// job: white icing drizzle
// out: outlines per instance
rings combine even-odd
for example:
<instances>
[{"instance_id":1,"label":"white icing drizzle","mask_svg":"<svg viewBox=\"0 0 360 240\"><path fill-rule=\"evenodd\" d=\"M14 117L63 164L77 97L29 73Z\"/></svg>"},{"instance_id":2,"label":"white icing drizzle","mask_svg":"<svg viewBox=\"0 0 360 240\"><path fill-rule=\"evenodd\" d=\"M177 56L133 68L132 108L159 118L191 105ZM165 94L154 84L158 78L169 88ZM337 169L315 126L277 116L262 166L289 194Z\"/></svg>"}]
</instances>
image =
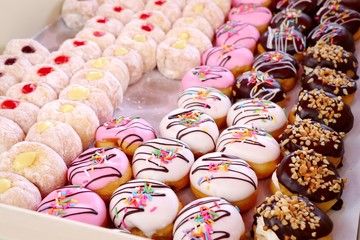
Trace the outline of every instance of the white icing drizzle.
<instances>
[{"instance_id":1,"label":"white icing drizzle","mask_svg":"<svg viewBox=\"0 0 360 240\"><path fill-rule=\"evenodd\" d=\"M268 27L268 35L266 43L266 47L269 49L278 50L282 51L287 52L288 48L288 45L291 44L294 46L294 50L296 53L300 53L304 51L305 49L305 37L300 36L301 33L295 30L294 27L286 28L285 29L279 28L272 28ZM297 45L297 41L300 41L299 47ZM299 48L300 46L302 49Z\"/></svg>"},{"instance_id":2,"label":"white icing drizzle","mask_svg":"<svg viewBox=\"0 0 360 240\"><path fill-rule=\"evenodd\" d=\"M267 72L271 71L272 72L276 70L287 69L291 69L291 70L295 75L297 74L297 70L293 63L292 62L292 56L286 53L277 51L271 51L269 52L265 52L256 57L253 64L253 68L258 71L264 71L263 67L270 65L272 66ZM282 57L278 61L274 61L272 58L272 54L277 54L277 53ZM270 59L264 61L264 58L268 58L266 57L270 57Z\"/></svg>"}]
</instances>

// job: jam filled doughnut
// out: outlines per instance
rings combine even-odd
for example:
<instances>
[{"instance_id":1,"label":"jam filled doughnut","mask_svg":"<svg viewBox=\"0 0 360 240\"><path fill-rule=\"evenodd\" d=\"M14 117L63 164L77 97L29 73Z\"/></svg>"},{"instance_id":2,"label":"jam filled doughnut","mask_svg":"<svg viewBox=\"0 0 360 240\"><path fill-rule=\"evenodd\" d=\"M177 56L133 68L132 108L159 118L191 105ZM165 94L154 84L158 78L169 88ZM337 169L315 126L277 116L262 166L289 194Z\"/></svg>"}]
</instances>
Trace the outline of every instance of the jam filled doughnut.
<instances>
[{"instance_id":1,"label":"jam filled doughnut","mask_svg":"<svg viewBox=\"0 0 360 240\"><path fill-rule=\"evenodd\" d=\"M330 240L333 227L333 224L330 218L324 212L309 201L306 197L298 196L288 196L277 191L274 195L266 198L264 202L259 205L255 210L253 226L254 235L255 239L307 239Z\"/></svg>"},{"instance_id":2,"label":"jam filled doughnut","mask_svg":"<svg viewBox=\"0 0 360 240\"><path fill-rule=\"evenodd\" d=\"M207 197L192 201L182 209L176 218L174 225L173 238L174 240L193 239L225 239L223 238L234 240L242 239L245 234L245 226L242 217L237 209L229 202L222 198L216 197Z\"/></svg>"},{"instance_id":3,"label":"jam filled doughnut","mask_svg":"<svg viewBox=\"0 0 360 240\"><path fill-rule=\"evenodd\" d=\"M309 119L305 119L300 121L296 121L294 124L289 124L281 135L280 137L281 141L280 143L281 151L284 156L289 154L294 151L303 149L304 148L312 149L316 152L324 156L336 167L340 167L341 163L344 153L344 145L343 141L344 133L339 133L330 128L323 124L316 122L312 121Z\"/></svg>"},{"instance_id":4,"label":"jam filled doughnut","mask_svg":"<svg viewBox=\"0 0 360 240\"><path fill-rule=\"evenodd\" d=\"M130 21L133 17L135 13L133 10L118 3L114 2L105 2L99 6L96 12L96 16L97 15L114 18L122 22L123 24L124 25Z\"/></svg>"},{"instance_id":5,"label":"jam filled doughnut","mask_svg":"<svg viewBox=\"0 0 360 240\"><path fill-rule=\"evenodd\" d=\"M85 63L86 62L92 59L94 59L100 57L102 53L100 48L97 43L93 42L93 41L77 38L71 38L73 39L68 39L66 40L60 45L59 50L62 51L71 51L82 57Z\"/></svg>"},{"instance_id":6,"label":"jam filled doughnut","mask_svg":"<svg viewBox=\"0 0 360 240\"><path fill-rule=\"evenodd\" d=\"M83 68L84 64L84 60L79 56L75 53L71 51L55 51L50 54L50 55L46 61L47 64L52 64L57 66L65 72L68 76L70 78L78 71Z\"/></svg>"},{"instance_id":7,"label":"jam filled doughnut","mask_svg":"<svg viewBox=\"0 0 360 240\"><path fill-rule=\"evenodd\" d=\"M17 78L12 74L8 72L4 71L4 70L1 66L0 68L0 83L1 81L0 88L0 96L4 96L9 88L14 85L20 81L21 80Z\"/></svg>"},{"instance_id":8,"label":"jam filled doughnut","mask_svg":"<svg viewBox=\"0 0 360 240\"><path fill-rule=\"evenodd\" d=\"M74 0L65 0L62 6L61 12L61 16L64 22L67 27L73 30L80 30L84 25L87 20L94 16L99 4L97 0L82 1Z\"/></svg>"},{"instance_id":9,"label":"jam filled doughnut","mask_svg":"<svg viewBox=\"0 0 360 240\"><path fill-rule=\"evenodd\" d=\"M27 58L4 54L0 56L0 67L2 70L2 72L8 73L14 76L18 81L22 80L25 74L27 73L28 69L32 67L32 64L26 59Z\"/></svg>"},{"instance_id":10,"label":"jam filled doughnut","mask_svg":"<svg viewBox=\"0 0 360 240\"><path fill-rule=\"evenodd\" d=\"M159 11L165 14L168 19L169 19L171 23L174 23L177 19L181 17L182 14L181 9L177 3L176 5L176 2L172 0L159 0L161 1L155 0L148 0L145 6L144 10L151 11L155 11L153 10Z\"/></svg>"},{"instance_id":11,"label":"jam filled doughnut","mask_svg":"<svg viewBox=\"0 0 360 240\"><path fill-rule=\"evenodd\" d=\"M84 28L92 28L111 33L116 37L119 35L122 30L124 26L121 21L120 21L115 18L109 18L105 16L98 15L86 21Z\"/></svg>"},{"instance_id":12,"label":"jam filled doughnut","mask_svg":"<svg viewBox=\"0 0 360 240\"><path fill-rule=\"evenodd\" d=\"M272 28L283 27L293 27L300 32L301 32L305 35L307 35L313 28L313 21L311 17L305 13L298 9L285 9L280 12L274 15L270 23L270 27Z\"/></svg>"},{"instance_id":13,"label":"jam filled doughnut","mask_svg":"<svg viewBox=\"0 0 360 240\"><path fill-rule=\"evenodd\" d=\"M300 10L305 13L310 14L308 15L313 16L317 10L317 4L318 0L273 0L271 6L271 7L275 12L279 12L284 9L296 9Z\"/></svg>"},{"instance_id":14,"label":"jam filled doughnut","mask_svg":"<svg viewBox=\"0 0 360 240\"><path fill-rule=\"evenodd\" d=\"M254 171L247 162L237 157L218 152L215 152L204 155L195 161L191 168L190 175L191 190L197 198L208 197L220 197L225 199L239 208L242 213L252 208L254 203L256 202L258 190L258 180Z\"/></svg>"},{"instance_id":15,"label":"jam filled doughnut","mask_svg":"<svg viewBox=\"0 0 360 240\"><path fill-rule=\"evenodd\" d=\"M273 194L278 191L290 196L293 195L301 195L306 197L313 203L323 211L325 212L333 208L337 209L341 208L342 202L341 197L346 179L341 179L335 167L322 155L311 150L307 150L298 150L284 157L274 173L273 174L270 184L270 189Z\"/></svg>"},{"instance_id":16,"label":"jam filled doughnut","mask_svg":"<svg viewBox=\"0 0 360 240\"><path fill-rule=\"evenodd\" d=\"M194 162L194 156L187 144L179 140L171 138L157 138L144 142L135 152L132 161L132 166L134 178L139 179L153 179L164 183L176 191L188 186L189 184L189 172L191 167Z\"/></svg>"},{"instance_id":17,"label":"jam filled doughnut","mask_svg":"<svg viewBox=\"0 0 360 240\"><path fill-rule=\"evenodd\" d=\"M152 38L153 39L159 44L161 42L165 39L165 34L163 30L158 26L145 20L141 19L133 19L125 25L121 32L124 33L124 32L129 33L136 34L145 35ZM118 36L121 37L121 34Z\"/></svg>"},{"instance_id":18,"label":"jam filled doughnut","mask_svg":"<svg viewBox=\"0 0 360 240\"><path fill-rule=\"evenodd\" d=\"M114 43L116 39L115 35L109 32L88 27L89 28L84 28L75 35L75 38L79 38L92 41L97 43L101 50L104 51L106 48Z\"/></svg>"},{"instance_id":19,"label":"jam filled doughnut","mask_svg":"<svg viewBox=\"0 0 360 240\"><path fill-rule=\"evenodd\" d=\"M134 15L133 19L138 19L145 20L150 23L159 27L166 33L171 29L171 23L167 16L162 12L157 10L143 10L138 12Z\"/></svg>"},{"instance_id":20,"label":"jam filled doughnut","mask_svg":"<svg viewBox=\"0 0 360 240\"><path fill-rule=\"evenodd\" d=\"M248 71L239 76L236 80L233 90L233 97L237 100L248 98L260 98L271 101L283 107L285 104L286 98L286 94L284 90L278 81L271 75L265 72L257 71Z\"/></svg>"},{"instance_id":21,"label":"jam filled doughnut","mask_svg":"<svg viewBox=\"0 0 360 240\"><path fill-rule=\"evenodd\" d=\"M13 121L5 117L0 116L0 127L1 125L0 132L0 154L8 150L15 144L19 142L24 140L25 136L24 132L23 131L19 125Z\"/></svg>"},{"instance_id":22,"label":"jam filled doughnut","mask_svg":"<svg viewBox=\"0 0 360 240\"><path fill-rule=\"evenodd\" d=\"M194 15L196 16L188 17L182 17L177 20L174 23L172 27L172 28L176 28L180 27L181 28L185 27L189 27L197 29L204 33L209 39L211 42L213 39L214 35L214 31L211 25L210 24L204 17Z\"/></svg>"}]
</instances>

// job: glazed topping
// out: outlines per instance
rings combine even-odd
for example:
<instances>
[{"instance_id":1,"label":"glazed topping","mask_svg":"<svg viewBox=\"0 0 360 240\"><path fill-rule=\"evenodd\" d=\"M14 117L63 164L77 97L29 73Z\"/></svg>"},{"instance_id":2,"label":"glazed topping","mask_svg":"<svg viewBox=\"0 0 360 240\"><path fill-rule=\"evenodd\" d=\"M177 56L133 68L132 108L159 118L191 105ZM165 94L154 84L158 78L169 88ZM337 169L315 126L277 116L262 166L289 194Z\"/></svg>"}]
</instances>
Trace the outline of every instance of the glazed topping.
<instances>
[{"instance_id":1,"label":"glazed topping","mask_svg":"<svg viewBox=\"0 0 360 240\"><path fill-rule=\"evenodd\" d=\"M307 49L306 54L312 54L314 58L316 58L320 63L321 59L328 59L334 64L335 68L337 67L337 63L342 62L346 59L343 57L348 58L350 54L345 51L341 46L331 44L331 45L326 44L326 42L322 41L318 41L316 45L314 47L310 48Z\"/></svg>"},{"instance_id":2,"label":"glazed topping","mask_svg":"<svg viewBox=\"0 0 360 240\"><path fill-rule=\"evenodd\" d=\"M1 104L1 109L13 109L17 108L20 103L19 101L13 100L7 99L9 100L4 100Z\"/></svg>"},{"instance_id":3,"label":"glazed topping","mask_svg":"<svg viewBox=\"0 0 360 240\"><path fill-rule=\"evenodd\" d=\"M48 211L48 214L51 215L59 217L63 217L63 216L68 214L67 211L67 209L72 208L76 206L78 202L79 201L68 196L71 194L70 190L65 189L63 190L56 190L57 195L54 202L51 203L50 208Z\"/></svg>"},{"instance_id":4,"label":"glazed topping","mask_svg":"<svg viewBox=\"0 0 360 240\"><path fill-rule=\"evenodd\" d=\"M81 46L86 45L87 41L83 40L84 41L76 40L72 42L74 43L72 44L76 47L77 47Z\"/></svg>"},{"instance_id":5,"label":"glazed topping","mask_svg":"<svg viewBox=\"0 0 360 240\"><path fill-rule=\"evenodd\" d=\"M31 93L36 90L37 86L37 84L30 83L25 85L24 85L22 89L22 93L24 94L28 94Z\"/></svg>"},{"instance_id":6,"label":"glazed topping","mask_svg":"<svg viewBox=\"0 0 360 240\"><path fill-rule=\"evenodd\" d=\"M202 120L201 117L202 113L198 111L187 111L189 112L185 112L178 115L177 116L179 120L179 124L184 126L188 128L193 127L200 127L198 126L206 120Z\"/></svg>"},{"instance_id":7,"label":"glazed topping","mask_svg":"<svg viewBox=\"0 0 360 240\"><path fill-rule=\"evenodd\" d=\"M314 14L317 9L316 6L317 0L275 0L277 1L272 1L272 5L275 10L276 11L284 9L298 9L310 15Z\"/></svg>"},{"instance_id":8,"label":"glazed topping","mask_svg":"<svg viewBox=\"0 0 360 240\"><path fill-rule=\"evenodd\" d=\"M313 28L312 19L311 17L304 13L300 10L296 9L284 9L273 17L270 23L271 28L280 27L284 27L286 28L293 27L297 30L305 34L309 33L309 31Z\"/></svg>"},{"instance_id":9,"label":"glazed topping","mask_svg":"<svg viewBox=\"0 0 360 240\"><path fill-rule=\"evenodd\" d=\"M15 58L9 58L5 60L4 64L7 65L12 65L16 63L17 61L17 59Z\"/></svg>"},{"instance_id":10,"label":"glazed topping","mask_svg":"<svg viewBox=\"0 0 360 240\"><path fill-rule=\"evenodd\" d=\"M59 56L58 56L53 60L54 62L55 63L59 65L68 63L70 61L70 57L69 56L61 55Z\"/></svg>"},{"instance_id":11,"label":"glazed topping","mask_svg":"<svg viewBox=\"0 0 360 240\"><path fill-rule=\"evenodd\" d=\"M140 119L140 117L134 116L135 117L130 117L120 116L120 117L112 119L104 123L103 126L108 129L110 129L114 127L124 126L128 124L130 122L136 119Z\"/></svg>"},{"instance_id":12,"label":"glazed topping","mask_svg":"<svg viewBox=\"0 0 360 240\"><path fill-rule=\"evenodd\" d=\"M36 50L34 48L30 46L24 46L21 50L23 53L28 54L35 53Z\"/></svg>"},{"instance_id":13,"label":"glazed topping","mask_svg":"<svg viewBox=\"0 0 360 240\"><path fill-rule=\"evenodd\" d=\"M38 68L37 74L42 77L42 76L46 76L55 70L51 67L43 67L39 69Z\"/></svg>"}]
</instances>

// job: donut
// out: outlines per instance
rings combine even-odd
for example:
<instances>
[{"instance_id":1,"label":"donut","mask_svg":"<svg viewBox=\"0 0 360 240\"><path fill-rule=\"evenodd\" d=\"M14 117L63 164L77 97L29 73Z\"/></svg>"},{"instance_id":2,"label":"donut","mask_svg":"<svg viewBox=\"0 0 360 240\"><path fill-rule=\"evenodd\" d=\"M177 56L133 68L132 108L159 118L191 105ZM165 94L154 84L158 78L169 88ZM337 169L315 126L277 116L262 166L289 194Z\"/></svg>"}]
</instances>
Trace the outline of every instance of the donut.
<instances>
[{"instance_id":1,"label":"donut","mask_svg":"<svg viewBox=\"0 0 360 240\"><path fill-rule=\"evenodd\" d=\"M214 152L212 153L206 154L195 161L191 168L190 175L191 190L197 198L208 197L220 197L225 199L235 206L239 208L242 213L252 208L257 199L258 187L258 180L254 171L247 162L237 157L218 152ZM234 189L238 189L235 192Z\"/></svg>"},{"instance_id":2,"label":"donut","mask_svg":"<svg viewBox=\"0 0 360 240\"><path fill-rule=\"evenodd\" d=\"M8 150L15 144L19 142L24 140L25 136L24 132L23 131L19 125L13 121L5 117L0 116L0 154Z\"/></svg>"},{"instance_id":3,"label":"donut","mask_svg":"<svg viewBox=\"0 0 360 240\"><path fill-rule=\"evenodd\" d=\"M298 102L294 106L289 115L289 122L294 123L295 119L310 119L324 124L328 126L338 132L343 132L347 133L352 129L354 121L354 117L352 113L351 108L344 102L340 96L335 96L334 94L326 92L322 89L316 89L310 90L302 90L299 94Z\"/></svg>"},{"instance_id":4,"label":"donut","mask_svg":"<svg viewBox=\"0 0 360 240\"><path fill-rule=\"evenodd\" d=\"M249 23L245 22L237 21L228 21L216 29L216 46L229 45L241 45L249 49L254 52L258 40L260 36L260 34L256 27L255 27Z\"/></svg>"},{"instance_id":5,"label":"donut","mask_svg":"<svg viewBox=\"0 0 360 240\"><path fill-rule=\"evenodd\" d=\"M116 37L119 35L122 30L124 26L123 23L115 18L110 18L105 16L97 15L86 21L84 28L92 28L100 30L111 33Z\"/></svg>"},{"instance_id":6,"label":"donut","mask_svg":"<svg viewBox=\"0 0 360 240\"><path fill-rule=\"evenodd\" d=\"M165 38L165 34L163 30L158 26L149 22L149 21L141 19L133 19L125 25L123 29L122 28L122 33L131 34L136 34L145 35L150 37L155 40L158 44L164 40ZM121 34L119 36L121 39Z\"/></svg>"},{"instance_id":7,"label":"donut","mask_svg":"<svg viewBox=\"0 0 360 240\"><path fill-rule=\"evenodd\" d=\"M55 151L63 159L67 166L81 153L83 148L81 140L79 136L73 128L68 124L62 122L50 120L48 121L39 121L32 125L27 134L24 141L33 142L37 142L46 145Z\"/></svg>"},{"instance_id":8,"label":"donut","mask_svg":"<svg viewBox=\"0 0 360 240\"><path fill-rule=\"evenodd\" d=\"M252 68L252 70L265 72L274 77L281 85L286 92L287 92L294 88L296 84L297 80L301 75L300 66L299 62L291 55L285 52L279 51L269 51L258 55L255 59Z\"/></svg>"},{"instance_id":9,"label":"donut","mask_svg":"<svg viewBox=\"0 0 360 240\"><path fill-rule=\"evenodd\" d=\"M232 8L229 13L227 18L231 21L236 21L245 22L251 24L257 28L260 34L264 33L266 31L271 20L273 15L269 9L260 5L257 5L253 3L242 3L237 6Z\"/></svg>"},{"instance_id":10,"label":"donut","mask_svg":"<svg viewBox=\"0 0 360 240\"><path fill-rule=\"evenodd\" d=\"M281 161L280 152L280 147L276 140L268 133L261 129L247 125L236 125L227 128L221 133L216 143L216 151L236 156L246 161L253 169L259 179L263 179L269 177L276 168L276 165Z\"/></svg>"},{"instance_id":11,"label":"donut","mask_svg":"<svg viewBox=\"0 0 360 240\"><path fill-rule=\"evenodd\" d=\"M265 7L269 7L271 3L271 0L232 0L232 6L236 7L240 5L241 4L246 4L251 3Z\"/></svg>"},{"instance_id":12,"label":"donut","mask_svg":"<svg viewBox=\"0 0 360 240\"><path fill-rule=\"evenodd\" d=\"M32 65L26 58L22 57L18 57L16 56L4 54L0 56L0 68L3 70L1 71L12 75L19 81L23 78L27 71Z\"/></svg>"},{"instance_id":13,"label":"donut","mask_svg":"<svg viewBox=\"0 0 360 240\"><path fill-rule=\"evenodd\" d=\"M173 238L174 240L187 239L219 239L223 238L235 240L241 239L245 234L245 226L242 217L237 209L229 202L222 198L216 197L207 197L192 201L183 208L177 216L174 225Z\"/></svg>"},{"instance_id":14,"label":"donut","mask_svg":"<svg viewBox=\"0 0 360 240\"><path fill-rule=\"evenodd\" d=\"M179 140L171 138L157 138L155 139L149 140L140 145L140 147L136 149L131 163L133 171L134 178L139 179L153 179L162 182L171 187L175 192L188 186L189 184L189 172L191 167L194 162L194 156L187 144Z\"/></svg>"},{"instance_id":15,"label":"donut","mask_svg":"<svg viewBox=\"0 0 360 240\"><path fill-rule=\"evenodd\" d=\"M73 30L80 30L84 25L86 21L87 20L94 16L99 4L96 0L83 1L73 0L65 0L63 4L62 3L61 13L61 17L67 27Z\"/></svg>"},{"instance_id":16,"label":"donut","mask_svg":"<svg viewBox=\"0 0 360 240\"><path fill-rule=\"evenodd\" d=\"M360 9L360 3L358 1L354 0L318 0L317 3L318 8L320 8L320 7L332 4L337 3L352 9L358 11L359 13Z\"/></svg>"},{"instance_id":17,"label":"donut","mask_svg":"<svg viewBox=\"0 0 360 240\"><path fill-rule=\"evenodd\" d=\"M274 15L270 23L270 27L273 28L284 27L288 27L286 28L292 27L305 35L307 35L313 28L313 22L312 18L301 10L292 8L288 9L287 8Z\"/></svg>"},{"instance_id":18,"label":"donut","mask_svg":"<svg viewBox=\"0 0 360 240\"><path fill-rule=\"evenodd\" d=\"M36 210L41 200L41 196L39 191L37 187L28 180L20 175L14 173L8 172L0 172L0 203L14 206L26 209L32 210Z\"/></svg>"},{"instance_id":19,"label":"donut","mask_svg":"<svg viewBox=\"0 0 360 240\"><path fill-rule=\"evenodd\" d=\"M122 151L116 148L89 148L83 152L73 160L70 166L69 166L67 174L68 182L73 185L79 185L95 192L105 201L109 201L112 194L120 185L130 180L132 176L132 170L128 159Z\"/></svg>"},{"instance_id":20,"label":"donut","mask_svg":"<svg viewBox=\"0 0 360 240\"><path fill-rule=\"evenodd\" d=\"M204 65L193 68L185 73L181 81L182 90L186 90L187 88L200 86L205 87L212 87L217 89L229 97L232 96L232 91L235 80L234 81L234 76L231 71L224 67L218 66L211 66Z\"/></svg>"},{"instance_id":21,"label":"donut","mask_svg":"<svg viewBox=\"0 0 360 240\"><path fill-rule=\"evenodd\" d=\"M271 101L263 99L256 98L252 99L244 99L237 102L232 105L228 112L226 122L227 120L227 126L242 125L250 125L254 127L260 128L264 130L277 139L286 127L288 122L286 114L283 108Z\"/></svg>"},{"instance_id":22,"label":"donut","mask_svg":"<svg viewBox=\"0 0 360 240\"><path fill-rule=\"evenodd\" d=\"M239 100L249 98L260 98L271 101L279 105L279 106L284 107L286 100L286 94L284 90L278 81L271 75L265 72L257 71L248 71L239 76L236 80L233 90L233 95L234 99Z\"/></svg>"},{"instance_id":23,"label":"donut","mask_svg":"<svg viewBox=\"0 0 360 240\"><path fill-rule=\"evenodd\" d=\"M10 172L18 174L26 178L38 188L42 197L44 197L56 188L64 186L66 182L66 174L67 168L62 158L53 150L44 144L33 142L27 142L23 141L15 144L8 151L3 153L0 164L0 171Z\"/></svg>"},{"instance_id":24,"label":"donut","mask_svg":"<svg viewBox=\"0 0 360 240\"><path fill-rule=\"evenodd\" d=\"M221 9L225 17L228 14L231 8L231 0L213 0L216 5Z\"/></svg>"},{"instance_id":25,"label":"donut","mask_svg":"<svg viewBox=\"0 0 360 240\"><path fill-rule=\"evenodd\" d=\"M255 239L323 239L331 239L331 233L333 228L333 224L330 218L324 212L309 201L306 197L300 196L288 196L279 192L277 192L269 197L267 197L255 210L253 226L254 235Z\"/></svg>"},{"instance_id":26,"label":"donut","mask_svg":"<svg viewBox=\"0 0 360 240\"><path fill-rule=\"evenodd\" d=\"M85 223L97 226L106 226L107 222L107 217L106 206L103 200L94 192L88 189L77 186L66 185L68 186L57 189L48 194L41 202L37 208L37 212L49 215L56 217L63 218L78 222Z\"/></svg>"},{"instance_id":27,"label":"donut","mask_svg":"<svg viewBox=\"0 0 360 240\"><path fill-rule=\"evenodd\" d=\"M301 195L306 197L313 203L323 211L325 212L331 209L339 210L342 205L341 197L346 179L341 178L334 165L329 162L326 157L311 150L298 150L284 157L271 178L270 187L271 191L273 194L278 191L290 196L295 195Z\"/></svg>"},{"instance_id":28,"label":"donut","mask_svg":"<svg viewBox=\"0 0 360 240\"><path fill-rule=\"evenodd\" d=\"M318 0L273 0L271 6L272 9L276 12L278 12L284 9L297 9L302 11L310 16L312 16L316 13L317 9L317 4Z\"/></svg>"},{"instance_id":29,"label":"donut","mask_svg":"<svg viewBox=\"0 0 360 240\"><path fill-rule=\"evenodd\" d=\"M125 183L115 190L110 200L109 209L110 217L116 228L130 231L132 234L153 239L172 239L173 221L182 207L174 191L168 186L163 183L154 180L136 179Z\"/></svg>"},{"instance_id":30,"label":"donut","mask_svg":"<svg viewBox=\"0 0 360 240\"><path fill-rule=\"evenodd\" d=\"M144 9L145 5L143 1L144 0L135 0L128 2L130 1L124 0L106 0L106 2L112 3L116 3L125 8L128 8L135 12L138 12Z\"/></svg>"},{"instance_id":31,"label":"donut","mask_svg":"<svg viewBox=\"0 0 360 240\"><path fill-rule=\"evenodd\" d=\"M82 58L71 51L53 51L48 58L44 63L56 65L57 66L65 72L68 76L70 78L78 71L82 68L84 64L84 60Z\"/></svg>"},{"instance_id":32,"label":"donut","mask_svg":"<svg viewBox=\"0 0 360 240\"><path fill-rule=\"evenodd\" d=\"M177 3L173 0L159 0L161 1L155 0L148 0L146 4L144 9L149 11L153 11L154 10L159 11L165 14L168 19L169 19L171 23L175 22L177 19L181 17L181 9Z\"/></svg>"},{"instance_id":33,"label":"donut","mask_svg":"<svg viewBox=\"0 0 360 240\"><path fill-rule=\"evenodd\" d=\"M90 40L88 40L77 38L71 38L73 39L68 39L63 42L60 46L58 51L71 51L78 55L86 62L92 59L94 59L100 57L102 53L100 48L97 43Z\"/></svg>"},{"instance_id":34,"label":"donut","mask_svg":"<svg viewBox=\"0 0 360 240\"><path fill-rule=\"evenodd\" d=\"M134 19L138 19L145 20L150 23L159 27L163 30L164 33L167 33L171 28L171 23L167 16L162 12L157 10L149 10L151 11L145 10L143 10L138 12L134 15Z\"/></svg>"},{"instance_id":35,"label":"donut","mask_svg":"<svg viewBox=\"0 0 360 240\"><path fill-rule=\"evenodd\" d=\"M196 158L214 150L216 141L219 135L219 130L215 122L211 117L204 113L198 110L192 109L188 109L178 108L165 115L161 120L159 126L160 136L168 138L173 138L181 140L185 142L190 148Z\"/></svg>"},{"instance_id":36,"label":"donut","mask_svg":"<svg viewBox=\"0 0 360 240\"><path fill-rule=\"evenodd\" d=\"M303 119L305 120L296 121L292 124L287 125L286 129L284 131L280 136L280 145L281 151L284 156L289 154L292 152L305 148L312 149L316 152L324 156L336 167L340 167L341 163L344 153L344 142L343 144L344 133L339 133L325 125L308 119Z\"/></svg>"},{"instance_id":37,"label":"donut","mask_svg":"<svg viewBox=\"0 0 360 240\"><path fill-rule=\"evenodd\" d=\"M182 17L176 20L172 26L172 28L185 28L189 27L194 28L199 30L203 33L208 37L211 42L214 36L214 31L212 27L208 21L203 17L201 16L195 15L191 17Z\"/></svg>"},{"instance_id":38,"label":"donut","mask_svg":"<svg viewBox=\"0 0 360 240\"><path fill-rule=\"evenodd\" d=\"M0 79L1 83L0 88L0 95L2 96L6 95L7 90L12 86L20 81L20 79L17 79L14 75L10 73L5 71L4 68L0 67Z\"/></svg>"},{"instance_id":39,"label":"donut","mask_svg":"<svg viewBox=\"0 0 360 240\"><path fill-rule=\"evenodd\" d=\"M116 39L115 35L109 32L101 30L94 28L86 27L88 28L84 28L75 35L75 38L81 38L83 39L92 41L97 43L101 50L104 51L106 48L114 43Z\"/></svg>"},{"instance_id":40,"label":"donut","mask_svg":"<svg viewBox=\"0 0 360 240\"><path fill-rule=\"evenodd\" d=\"M96 16L97 15L114 18L122 22L123 26L124 25L130 21L135 13L132 9L124 7L124 6L118 3L112 2L114 3L109 2L105 2L99 6L96 12Z\"/></svg>"},{"instance_id":41,"label":"donut","mask_svg":"<svg viewBox=\"0 0 360 240\"><path fill-rule=\"evenodd\" d=\"M102 125L101 125L96 129L95 138L96 139L95 146L98 147L118 147L125 153L129 156L133 156L136 149L144 142L156 138L156 134L154 129L145 119L138 117L119 116L119 117L109 120Z\"/></svg>"}]
</instances>

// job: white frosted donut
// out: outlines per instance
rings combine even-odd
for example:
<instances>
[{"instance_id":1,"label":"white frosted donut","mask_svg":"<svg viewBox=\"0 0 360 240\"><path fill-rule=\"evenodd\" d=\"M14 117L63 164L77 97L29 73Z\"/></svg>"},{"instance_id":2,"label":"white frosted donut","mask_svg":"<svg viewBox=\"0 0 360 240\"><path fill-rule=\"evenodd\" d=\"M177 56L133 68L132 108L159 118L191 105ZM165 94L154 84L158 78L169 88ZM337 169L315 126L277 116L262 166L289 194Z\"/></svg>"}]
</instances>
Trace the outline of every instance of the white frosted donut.
<instances>
[{"instance_id":1,"label":"white frosted donut","mask_svg":"<svg viewBox=\"0 0 360 240\"><path fill-rule=\"evenodd\" d=\"M61 15L62 19L63 19L67 27L74 30L78 30L82 28L87 20L94 16L97 8L98 8L99 4L98 4L97 0L78 1L79 0L65 0L62 6Z\"/></svg>"},{"instance_id":2,"label":"white frosted donut","mask_svg":"<svg viewBox=\"0 0 360 240\"><path fill-rule=\"evenodd\" d=\"M26 58L12 55L8 55L4 54L0 56L0 67L2 71L10 74L13 75L16 79L21 80L28 70L32 65Z\"/></svg>"},{"instance_id":3,"label":"white frosted donut","mask_svg":"<svg viewBox=\"0 0 360 240\"><path fill-rule=\"evenodd\" d=\"M103 31L104 30L99 30L95 28L84 28L75 35L75 38L81 38L86 40L90 40L96 42L102 51L106 49L106 48L114 43L116 39L115 35L109 32Z\"/></svg>"},{"instance_id":4,"label":"white frosted donut","mask_svg":"<svg viewBox=\"0 0 360 240\"><path fill-rule=\"evenodd\" d=\"M116 3L104 3L100 5L96 13L96 15L104 16L114 18L122 22L123 24L124 25L130 21L135 13L134 11L121 5Z\"/></svg>"},{"instance_id":5,"label":"white frosted donut","mask_svg":"<svg viewBox=\"0 0 360 240\"><path fill-rule=\"evenodd\" d=\"M167 16L163 13L161 11L153 10L145 10L138 12L134 15L134 19L140 19L145 20L151 23L160 27L165 33L169 31L171 28L171 23Z\"/></svg>"},{"instance_id":6,"label":"white frosted donut","mask_svg":"<svg viewBox=\"0 0 360 240\"><path fill-rule=\"evenodd\" d=\"M158 26L146 20L138 19L134 19L132 20L126 24L122 30L122 32L124 32L127 34L142 34L150 37L154 39L158 44L165 39L165 34L163 30ZM119 37L121 38L121 33Z\"/></svg>"},{"instance_id":7,"label":"white frosted donut","mask_svg":"<svg viewBox=\"0 0 360 240\"><path fill-rule=\"evenodd\" d=\"M70 78L78 71L82 68L84 64L84 60L79 56L73 52L71 51L55 51L51 53L49 57L46 61L47 64L52 64L57 66L63 70L69 77Z\"/></svg>"},{"instance_id":8,"label":"white frosted donut","mask_svg":"<svg viewBox=\"0 0 360 240\"><path fill-rule=\"evenodd\" d=\"M112 18L100 15L96 15L96 16L86 21L84 28L92 28L104 31L111 33L116 37L117 37L123 28L123 23L115 18Z\"/></svg>"},{"instance_id":9,"label":"white frosted donut","mask_svg":"<svg viewBox=\"0 0 360 240\"><path fill-rule=\"evenodd\" d=\"M7 90L12 86L20 81L21 80L17 78L12 74L10 73L5 71L4 69L0 67L0 83L1 81L0 88L0 94L1 96L6 94Z\"/></svg>"},{"instance_id":10,"label":"white frosted donut","mask_svg":"<svg viewBox=\"0 0 360 240\"><path fill-rule=\"evenodd\" d=\"M25 135L23 131L18 124L11 120L5 117L0 116L0 154L6 151L12 147L12 146L18 142L23 141L25 137Z\"/></svg>"},{"instance_id":11,"label":"white frosted donut","mask_svg":"<svg viewBox=\"0 0 360 240\"><path fill-rule=\"evenodd\" d=\"M155 0L148 0L146 5L145 6L145 10L155 10L163 12L173 24L177 19L181 17L181 9L177 3L173 0L159 0L161 1Z\"/></svg>"},{"instance_id":12,"label":"white frosted donut","mask_svg":"<svg viewBox=\"0 0 360 240\"><path fill-rule=\"evenodd\" d=\"M176 20L172 27L172 28L176 28L189 27L194 28L199 30L203 33L208 37L211 42L214 36L214 31L211 25L210 24L204 17L195 15L196 16L188 17L182 17Z\"/></svg>"},{"instance_id":13,"label":"white frosted donut","mask_svg":"<svg viewBox=\"0 0 360 240\"><path fill-rule=\"evenodd\" d=\"M73 39L68 39L63 42L59 47L59 51L71 51L80 56L85 62L90 60L96 58L100 57L102 52L101 51L100 47L94 42L90 40L88 40L77 38L71 38Z\"/></svg>"},{"instance_id":14,"label":"white frosted donut","mask_svg":"<svg viewBox=\"0 0 360 240\"><path fill-rule=\"evenodd\" d=\"M132 1L126 0L105 0L105 3L107 3L120 4L118 5L125 7L123 8L128 8L135 12L135 13L140 11L144 9L145 5L143 1L144 0L130 0Z\"/></svg>"}]
</instances>

